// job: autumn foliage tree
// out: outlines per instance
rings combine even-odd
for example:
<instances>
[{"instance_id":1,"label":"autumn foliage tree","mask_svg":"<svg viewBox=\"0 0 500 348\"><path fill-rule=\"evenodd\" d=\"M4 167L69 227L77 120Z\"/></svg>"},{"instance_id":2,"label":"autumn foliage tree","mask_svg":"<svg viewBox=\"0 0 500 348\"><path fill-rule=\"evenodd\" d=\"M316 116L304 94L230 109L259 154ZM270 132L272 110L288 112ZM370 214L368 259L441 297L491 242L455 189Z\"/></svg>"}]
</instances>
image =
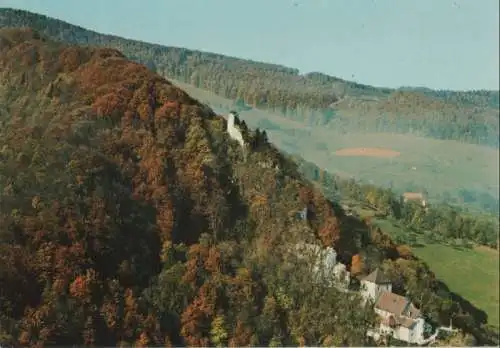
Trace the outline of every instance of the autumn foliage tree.
<instances>
[{"instance_id":1,"label":"autumn foliage tree","mask_svg":"<svg viewBox=\"0 0 500 348\"><path fill-rule=\"evenodd\" d=\"M353 276L360 275L363 271L364 267L361 255L357 254L355 255L353 255L351 263L351 272Z\"/></svg>"},{"instance_id":2,"label":"autumn foliage tree","mask_svg":"<svg viewBox=\"0 0 500 348\"><path fill-rule=\"evenodd\" d=\"M407 245L399 245L396 249L400 257L405 259L409 259L414 257L410 247Z\"/></svg>"},{"instance_id":3,"label":"autumn foliage tree","mask_svg":"<svg viewBox=\"0 0 500 348\"><path fill-rule=\"evenodd\" d=\"M319 231L319 236L321 240L325 246L334 246L340 237L340 227L338 221L336 217L332 216L327 218L324 224Z\"/></svg>"},{"instance_id":4,"label":"autumn foliage tree","mask_svg":"<svg viewBox=\"0 0 500 348\"><path fill-rule=\"evenodd\" d=\"M214 314L215 306L216 294L212 285L208 283L204 283L200 288L198 296L194 300L186 309L182 314L181 321L181 333L188 345L193 346L208 346L210 342L210 333L208 328L210 328L210 323Z\"/></svg>"},{"instance_id":5,"label":"autumn foliage tree","mask_svg":"<svg viewBox=\"0 0 500 348\"><path fill-rule=\"evenodd\" d=\"M312 203L314 199L314 193L312 189L308 187L304 186L299 189L299 197L302 203L306 205L308 205Z\"/></svg>"}]
</instances>

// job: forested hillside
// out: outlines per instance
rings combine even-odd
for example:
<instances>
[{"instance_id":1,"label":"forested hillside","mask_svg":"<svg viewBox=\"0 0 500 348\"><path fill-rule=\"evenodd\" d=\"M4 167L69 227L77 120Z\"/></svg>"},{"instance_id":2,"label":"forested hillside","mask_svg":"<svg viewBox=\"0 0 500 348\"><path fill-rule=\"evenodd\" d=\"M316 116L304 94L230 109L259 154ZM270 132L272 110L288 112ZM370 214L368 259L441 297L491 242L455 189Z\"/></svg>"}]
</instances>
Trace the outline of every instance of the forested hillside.
<instances>
[{"instance_id":1,"label":"forested hillside","mask_svg":"<svg viewBox=\"0 0 500 348\"><path fill-rule=\"evenodd\" d=\"M167 47L101 34L54 19L20 10L2 9L0 13L0 27L13 26L30 26L54 39L72 43L104 46L119 49L129 58L142 63L164 76L182 81L254 107L266 108L282 113L288 117L309 124L323 125L346 132L356 131L409 133L441 139L452 139L497 147L499 143L499 91L473 91L469 92L437 91L420 88L402 88L397 90L367 86L343 80L320 73L299 74L298 70L276 65L256 62L214 54L173 47Z\"/></svg>"},{"instance_id":2,"label":"forested hillside","mask_svg":"<svg viewBox=\"0 0 500 348\"><path fill-rule=\"evenodd\" d=\"M498 344L484 326L486 317L435 279L425 264L368 224L346 216L299 175L296 165L267 142L265 132L251 131L241 124L248 147L246 157L225 132L226 121L160 76L127 59L117 50L76 47L50 41L31 29L1 29L0 40L0 224L0 344L31 346L62 345L105 345L134 344L138 346L183 345L195 346L370 345L365 331L376 323L374 313L360 308L357 293L345 293L312 280L309 263L290 252L290 246L301 240L333 247L354 275L362 275L382 265L394 282L394 292L408 295L433 325L448 324L450 319L478 343ZM296 216L305 206L309 209L305 221Z\"/></svg>"}]
</instances>

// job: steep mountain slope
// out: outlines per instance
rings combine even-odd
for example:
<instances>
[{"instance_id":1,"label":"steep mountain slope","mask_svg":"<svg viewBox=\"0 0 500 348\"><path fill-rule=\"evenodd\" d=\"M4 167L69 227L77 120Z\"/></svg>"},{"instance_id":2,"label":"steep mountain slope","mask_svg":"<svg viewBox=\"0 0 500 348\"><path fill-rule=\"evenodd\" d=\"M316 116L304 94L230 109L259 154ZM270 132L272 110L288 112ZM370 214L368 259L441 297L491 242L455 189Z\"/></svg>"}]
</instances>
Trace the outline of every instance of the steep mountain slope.
<instances>
[{"instance_id":1,"label":"steep mountain slope","mask_svg":"<svg viewBox=\"0 0 500 348\"><path fill-rule=\"evenodd\" d=\"M0 259L0 342L18 342L24 345L61 344L116 344L120 342L160 345L167 341L176 344L202 345L219 343L268 345L269 340L288 345L300 338L316 343L320 337L329 336L346 344L364 344L366 326L374 320L369 312L350 312L337 306L354 306L358 298L314 287L314 297L304 297L304 284L310 283L307 273L298 274L297 283L285 266L278 269L280 241L314 237L320 226L325 239L339 235L337 220L326 200L306 187L292 165L264 140L265 134L245 133L252 150L245 163L238 145L230 141L224 132L225 120L143 66L128 61L117 51L109 49L87 49L50 42L35 32L27 29L0 31L0 103L2 107L0 145ZM292 321L301 318L293 314L306 305L301 299L295 309L286 307L279 296L296 301L303 297L310 312L301 312L305 317L295 324L277 318L286 315ZM305 204L318 207L309 227L294 217ZM311 331L307 315L320 316L333 322L321 324ZM321 314L325 302L331 310L347 313L334 319ZM337 320L348 320L350 326L334 328ZM300 201L299 191L304 192L308 201ZM265 316L253 323L253 316ZM256 171L259 163L267 166Z\"/></svg>"},{"instance_id":2,"label":"steep mountain slope","mask_svg":"<svg viewBox=\"0 0 500 348\"><path fill-rule=\"evenodd\" d=\"M81 344L94 345L138 344L145 345L369 345L365 331L376 322L371 310L360 310L357 293L345 293L313 281L308 264L289 252L290 245L302 240L334 247L354 274L364 274L381 265L395 282L395 292L408 295L425 312L431 324L447 323L454 316L455 324L484 343L494 342L482 326L485 316L456 299L420 261L368 224L345 216L299 175L296 166L267 142L265 132L251 131L241 124L248 147L247 157L225 132L225 120L164 79L112 49L81 48L51 41L30 29L2 29L0 37L0 179L0 343L32 346ZM307 222L299 219L296 213L308 206Z\"/></svg>"},{"instance_id":3,"label":"steep mountain slope","mask_svg":"<svg viewBox=\"0 0 500 348\"><path fill-rule=\"evenodd\" d=\"M452 139L498 147L499 91L477 91L469 92L435 91L427 89L406 87L396 90L362 85L319 73L300 75L297 70L277 65L256 62L215 54L150 44L97 33L54 19L24 11L4 9L0 11L0 26L29 26L46 34L51 38L72 43L96 45L120 49L128 57L144 64L161 74L211 91L227 98L240 100L249 105L272 109L306 124L326 125L332 129L345 131L390 132L409 133L441 139Z\"/></svg>"}]
</instances>

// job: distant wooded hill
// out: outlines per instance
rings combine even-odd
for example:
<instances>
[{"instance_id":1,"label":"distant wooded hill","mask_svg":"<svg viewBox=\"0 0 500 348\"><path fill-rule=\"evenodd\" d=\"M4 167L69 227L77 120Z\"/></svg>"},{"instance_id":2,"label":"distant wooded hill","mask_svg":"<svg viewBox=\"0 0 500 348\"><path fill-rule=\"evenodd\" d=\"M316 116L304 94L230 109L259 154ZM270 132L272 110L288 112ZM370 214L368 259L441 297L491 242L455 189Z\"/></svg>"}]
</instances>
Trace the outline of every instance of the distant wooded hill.
<instances>
[{"instance_id":1,"label":"distant wooded hill","mask_svg":"<svg viewBox=\"0 0 500 348\"><path fill-rule=\"evenodd\" d=\"M301 75L298 70L278 65L258 62L182 48L162 46L98 33L58 20L41 15L19 10L1 9L0 14L0 27L13 26L30 26L54 39L72 43L105 46L119 49L129 58L144 64L164 76L176 79L213 92L230 99L239 100L250 106L270 109L307 124L319 124L346 132L356 131L409 133L441 139L450 139L496 147L499 145L499 91L437 91L424 88L403 87L399 89L379 88L360 84L315 72Z\"/></svg>"}]
</instances>

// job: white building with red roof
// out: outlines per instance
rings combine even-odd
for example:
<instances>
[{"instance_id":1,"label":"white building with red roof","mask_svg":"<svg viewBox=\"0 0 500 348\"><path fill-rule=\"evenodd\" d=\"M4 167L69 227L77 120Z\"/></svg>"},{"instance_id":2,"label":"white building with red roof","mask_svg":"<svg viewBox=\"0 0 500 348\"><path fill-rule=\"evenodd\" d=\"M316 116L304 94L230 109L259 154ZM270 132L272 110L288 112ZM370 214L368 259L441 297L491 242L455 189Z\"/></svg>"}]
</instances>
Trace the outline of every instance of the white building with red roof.
<instances>
[{"instance_id":1,"label":"white building with red roof","mask_svg":"<svg viewBox=\"0 0 500 348\"><path fill-rule=\"evenodd\" d=\"M422 316L420 310L416 308L408 298L399 295L392 292L392 283L378 268L367 276L361 279L361 293L365 299L374 305L374 309L381 319L379 329L379 333L393 336L394 338L408 343L419 344L424 341L424 332L425 320Z\"/></svg>"}]
</instances>

